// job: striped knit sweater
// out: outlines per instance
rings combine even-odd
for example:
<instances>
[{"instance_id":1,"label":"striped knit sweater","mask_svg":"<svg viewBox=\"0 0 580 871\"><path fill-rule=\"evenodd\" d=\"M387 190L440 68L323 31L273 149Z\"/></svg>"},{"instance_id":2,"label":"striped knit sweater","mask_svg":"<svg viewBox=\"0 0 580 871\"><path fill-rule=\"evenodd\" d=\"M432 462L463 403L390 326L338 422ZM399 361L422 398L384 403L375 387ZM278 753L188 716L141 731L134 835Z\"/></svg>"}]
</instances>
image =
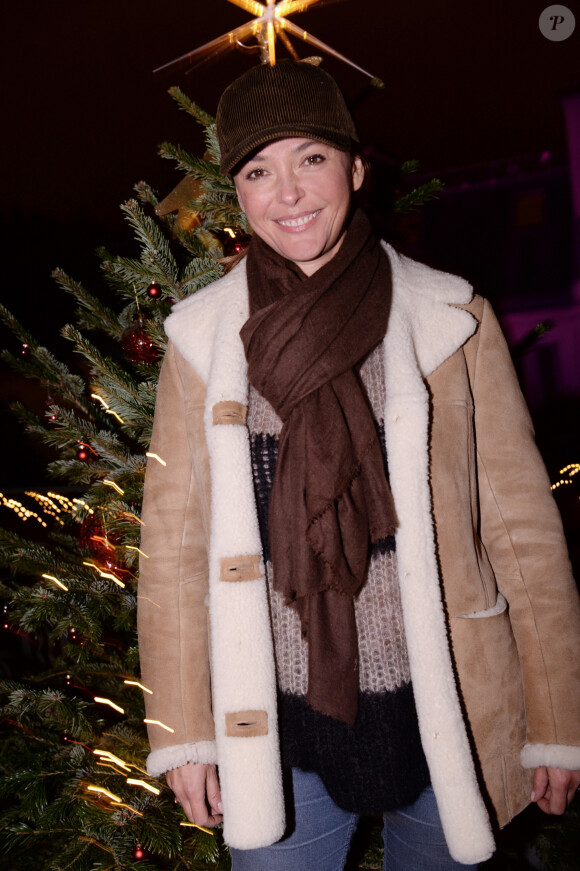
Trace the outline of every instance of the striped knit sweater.
<instances>
[{"instance_id":1,"label":"striped knit sweater","mask_svg":"<svg viewBox=\"0 0 580 871\"><path fill-rule=\"evenodd\" d=\"M269 403L251 387L248 415L254 482L268 582L277 671L282 758L285 765L318 772L334 802L346 810L367 814L388 810L411 803L430 781L420 741L410 676L398 583L394 536L373 545L366 582L354 602L358 637L360 686L358 715L354 727L314 711L305 699L308 675L308 646L302 635L298 613L284 603L283 598L272 586L273 573L268 536L268 504L276 465L278 441L282 423ZM382 344L369 355L361 369L361 377L371 405L384 451L384 428L382 418L385 401Z\"/></svg>"}]
</instances>

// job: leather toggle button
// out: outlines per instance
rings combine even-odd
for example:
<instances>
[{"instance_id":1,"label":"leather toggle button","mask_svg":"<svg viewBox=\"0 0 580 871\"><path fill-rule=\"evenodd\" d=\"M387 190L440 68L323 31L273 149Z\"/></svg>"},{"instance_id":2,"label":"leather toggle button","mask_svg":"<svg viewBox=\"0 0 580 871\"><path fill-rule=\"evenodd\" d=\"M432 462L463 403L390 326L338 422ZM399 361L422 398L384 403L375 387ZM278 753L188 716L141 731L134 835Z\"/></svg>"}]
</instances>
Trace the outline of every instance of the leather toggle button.
<instances>
[{"instance_id":1,"label":"leather toggle button","mask_svg":"<svg viewBox=\"0 0 580 871\"><path fill-rule=\"evenodd\" d=\"M255 737L268 734L268 716L266 711L262 710L248 710L225 714L226 735L232 737Z\"/></svg>"},{"instance_id":2,"label":"leather toggle button","mask_svg":"<svg viewBox=\"0 0 580 871\"><path fill-rule=\"evenodd\" d=\"M224 400L215 404L212 409L212 417L214 425L225 425L229 424L242 425L246 425L247 415L247 407L241 403L231 400Z\"/></svg>"},{"instance_id":3,"label":"leather toggle button","mask_svg":"<svg viewBox=\"0 0 580 871\"><path fill-rule=\"evenodd\" d=\"M220 559L220 580L230 582L240 582L260 579L262 575L260 564L260 555L245 555L236 557L227 557Z\"/></svg>"}]
</instances>

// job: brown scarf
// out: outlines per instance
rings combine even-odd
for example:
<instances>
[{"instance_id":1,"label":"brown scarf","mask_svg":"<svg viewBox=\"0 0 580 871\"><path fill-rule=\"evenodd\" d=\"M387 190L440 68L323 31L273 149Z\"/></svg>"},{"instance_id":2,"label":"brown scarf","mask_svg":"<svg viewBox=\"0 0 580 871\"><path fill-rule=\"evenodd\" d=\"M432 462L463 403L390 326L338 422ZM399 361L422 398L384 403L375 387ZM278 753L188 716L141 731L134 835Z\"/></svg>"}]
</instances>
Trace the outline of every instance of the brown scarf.
<instances>
[{"instance_id":1,"label":"brown scarf","mask_svg":"<svg viewBox=\"0 0 580 871\"><path fill-rule=\"evenodd\" d=\"M307 699L315 710L353 724L358 710L358 650L353 598L365 580L371 543L395 532L396 518L375 424L357 367L385 335L391 296L390 262L375 239L365 214L356 212L340 248L332 260L309 277L255 235L246 256L251 314L240 333L245 348L250 383L269 401L283 422L269 508L269 529L275 587L298 612L309 647L309 682Z\"/></svg>"}]
</instances>

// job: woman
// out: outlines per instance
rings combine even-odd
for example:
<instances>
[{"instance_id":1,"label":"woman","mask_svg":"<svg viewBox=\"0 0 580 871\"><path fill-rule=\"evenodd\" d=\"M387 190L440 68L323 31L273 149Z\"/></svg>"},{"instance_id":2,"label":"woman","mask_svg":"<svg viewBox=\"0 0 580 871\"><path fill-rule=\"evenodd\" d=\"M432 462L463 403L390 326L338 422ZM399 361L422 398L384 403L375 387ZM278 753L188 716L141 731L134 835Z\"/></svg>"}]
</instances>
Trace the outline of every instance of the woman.
<instances>
[{"instance_id":1,"label":"woman","mask_svg":"<svg viewBox=\"0 0 580 871\"><path fill-rule=\"evenodd\" d=\"M365 216L350 204L364 177L354 125L334 79L312 64L288 61L252 69L225 90L216 117L224 172L231 173L254 236L246 258L224 278L176 306L166 325L170 341L160 380L152 448L168 465L149 464L146 482L139 621L143 681L154 691L147 699L151 746L149 773L166 778L190 820L210 827L222 821L236 870L342 869L358 813L385 813L385 869L474 867L493 853L492 827L504 825L533 799L548 813L562 813L580 783L580 609L557 513L503 338L489 306L463 280L406 259L374 239Z\"/></svg>"}]
</instances>

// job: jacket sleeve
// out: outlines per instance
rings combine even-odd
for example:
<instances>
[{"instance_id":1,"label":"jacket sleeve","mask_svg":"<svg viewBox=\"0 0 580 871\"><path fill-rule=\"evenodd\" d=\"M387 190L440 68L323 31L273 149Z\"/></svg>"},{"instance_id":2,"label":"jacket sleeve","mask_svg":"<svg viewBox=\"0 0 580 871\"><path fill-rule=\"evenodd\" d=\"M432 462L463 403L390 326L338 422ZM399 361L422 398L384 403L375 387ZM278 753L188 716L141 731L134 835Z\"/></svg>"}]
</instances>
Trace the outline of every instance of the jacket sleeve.
<instances>
[{"instance_id":1,"label":"jacket sleeve","mask_svg":"<svg viewBox=\"0 0 580 871\"><path fill-rule=\"evenodd\" d=\"M484 304L473 383L479 492L481 511L481 537L494 570L499 590L506 598L521 665L527 719L527 742L521 754L522 765L529 768L545 764L574 770L580 767L580 604L567 553L560 516L551 492L548 476L536 446L530 417L523 398L504 338L489 304Z\"/></svg>"},{"instance_id":2,"label":"jacket sleeve","mask_svg":"<svg viewBox=\"0 0 580 871\"><path fill-rule=\"evenodd\" d=\"M207 547L207 509L200 489L204 484L204 469L207 465L207 451L203 426L204 384L170 344L161 371L150 452L161 458L150 457L147 466L142 517L143 523L138 594L138 627L142 680L151 693L144 693L151 750L147 764L149 773L155 776L189 762L215 762L214 724L211 711L207 619L208 568Z\"/></svg>"}]
</instances>

